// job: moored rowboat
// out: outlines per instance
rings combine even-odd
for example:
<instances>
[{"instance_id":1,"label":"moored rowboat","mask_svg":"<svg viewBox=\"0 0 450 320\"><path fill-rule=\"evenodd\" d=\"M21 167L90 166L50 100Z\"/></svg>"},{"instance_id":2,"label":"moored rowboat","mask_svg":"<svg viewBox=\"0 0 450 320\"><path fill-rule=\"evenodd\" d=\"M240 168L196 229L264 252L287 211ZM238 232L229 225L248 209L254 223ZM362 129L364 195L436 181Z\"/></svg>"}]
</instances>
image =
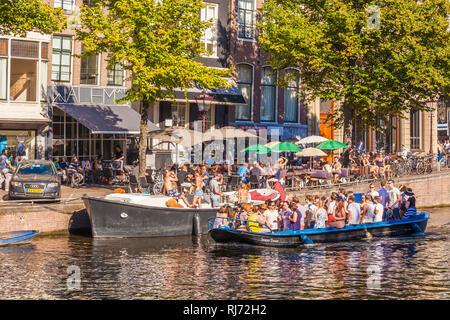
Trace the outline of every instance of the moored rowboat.
<instances>
[{"instance_id":1,"label":"moored rowboat","mask_svg":"<svg viewBox=\"0 0 450 320\"><path fill-rule=\"evenodd\" d=\"M412 218L406 218L395 221L387 221L381 222L347 226L341 229L331 227L318 229L309 229L293 231L285 231L265 233L253 232L246 230L233 229L225 225L215 223L214 227L210 227L209 234L216 242L223 243L241 243L253 245L257 245L277 247L295 247L304 244L308 244L328 242L353 241L376 237L385 237L415 235L423 235L425 231L429 217L428 213L423 212ZM216 218L219 219L227 219L225 218Z\"/></svg>"},{"instance_id":2,"label":"moored rowboat","mask_svg":"<svg viewBox=\"0 0 450 320\"><path fill-rule=\"evenodd\" d=\"M16 231L6 232L0 233L0 246L13 245L18 245L30 243L33 239L39 232L40 231L34 230L24 230L20 231Z\"/></svg>"}]
</instances>

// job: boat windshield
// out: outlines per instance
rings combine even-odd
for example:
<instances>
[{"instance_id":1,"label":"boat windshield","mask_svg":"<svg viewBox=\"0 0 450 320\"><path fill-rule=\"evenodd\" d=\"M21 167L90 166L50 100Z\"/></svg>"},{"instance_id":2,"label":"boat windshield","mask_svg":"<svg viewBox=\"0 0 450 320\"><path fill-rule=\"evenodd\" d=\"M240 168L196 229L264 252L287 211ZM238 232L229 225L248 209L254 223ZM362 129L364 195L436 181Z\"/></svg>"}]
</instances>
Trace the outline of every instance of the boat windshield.
<instances>
[{"instance_id":1,"label":"boat windshield","mask_svg":"<svg viewBox=\"0 0 450 320\"><path fill-rule=\"evenodd\" d=\"M20 164L17 170L17 173L27 175L33 174L48 175L54 175L56 174L51 164L37 164L34 163L30 164Z\"/></svg>"}]
</instances>

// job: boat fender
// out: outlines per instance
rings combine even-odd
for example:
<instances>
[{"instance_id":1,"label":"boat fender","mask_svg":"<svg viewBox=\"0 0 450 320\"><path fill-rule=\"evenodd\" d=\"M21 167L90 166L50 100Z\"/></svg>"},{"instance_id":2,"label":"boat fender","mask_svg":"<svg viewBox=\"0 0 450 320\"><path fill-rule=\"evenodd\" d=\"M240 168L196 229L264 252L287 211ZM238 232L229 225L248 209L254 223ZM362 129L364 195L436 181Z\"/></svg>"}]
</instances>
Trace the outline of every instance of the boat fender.
<instances>
[{"instance_id":1,"label":"boat fender","mask_svg":"<svg viewBox=\"0 0 450 320\"><path fill-rule=\"evenodd\" d=\"M411 225L413 226L412 227L415 232L416 235L422 235L424 234L422 230L419 226L419 225L415 223Z\"/></svg>"},{"instance_id":2,"label":"boat fender","mask_svg":"<svg viewBox=\"0 0 450 320\"><path fill-rule=\"evenodd\" d=\"M306 235L302 235L300 236L303 243L306 244L314 244L314 242Z\"/></svg>"},{"instance_id":3,"label":"boat fender","mask_svg":"<svg viewBox=\"0 0 450 320\"><path fill-rule=\"evenodd\" d=\"M195 213L193 216L193 235L199 235L201 234L201 230L200 217L198 213Z\"/></svg>"},{"instance_id":4,"label":"boat fender","mask_svg":"<svg viewBox=\"0 0 450 320\"><path fill-rule=\"evenodd\" d=\"M120 216L122 219L126 219L128 216L128 214L124 212L123 211L120 215Z\"/></svg>"}]
</instances>

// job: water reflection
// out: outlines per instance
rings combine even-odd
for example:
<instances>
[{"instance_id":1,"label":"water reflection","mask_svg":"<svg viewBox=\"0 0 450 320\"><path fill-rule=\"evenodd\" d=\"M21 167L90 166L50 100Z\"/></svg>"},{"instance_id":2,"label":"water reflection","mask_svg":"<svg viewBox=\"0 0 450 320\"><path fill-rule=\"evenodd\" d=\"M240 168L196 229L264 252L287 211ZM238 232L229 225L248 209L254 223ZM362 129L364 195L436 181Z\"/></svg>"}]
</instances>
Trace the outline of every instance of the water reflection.
<instances>
[{"instance_id":1,"label":"water reflection","mask_svg":"<svg viewBox=\"0 0 450 320\"><path fill-rule=\"evenodd\" d=\"M73 236L37 238L30 247L0 247L0 298L5 299L224 299L398 299L448 299L450 290L448 270L449 227L430 228L425 237L413 238L380 239L361 242L352 242L336 244L320 244L294 249L284 249L217 244L207 237L187 237L140 239L95 239ZM80 266L81 275L81 290L67 290L67 268L72 265ZM373 269L379 273L379 278L370 279Z\"/></svg>"}]
</instances>

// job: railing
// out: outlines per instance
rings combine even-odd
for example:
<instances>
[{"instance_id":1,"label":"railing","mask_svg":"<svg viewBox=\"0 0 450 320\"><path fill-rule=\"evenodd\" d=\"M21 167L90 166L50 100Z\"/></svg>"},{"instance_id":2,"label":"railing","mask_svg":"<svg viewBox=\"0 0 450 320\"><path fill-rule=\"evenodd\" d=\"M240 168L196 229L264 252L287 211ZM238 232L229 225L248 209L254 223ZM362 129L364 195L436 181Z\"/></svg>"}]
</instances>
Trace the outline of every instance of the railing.
<instances>
[{"instance_id":1,"label":"railing","mask_svg":"<svg viewBox=\"0 0 450 320\"><path fill-rule=\"evenodd\" d=\"M257 223L259 226L268 227L266 228L270 230L270 234L271 233L275 232L266 224L261 223L257 221L251 220L223 217L219 217L215 216L217 217L212 217L208 219L208 230L215 229L228 229L237 230L239 229L235 227L238 227L242 225L245 226L246 230L250 232L252 232L247 224L247 222L253 223ZM229 224L225 224L224 225L223 220L228 220L233 222L236 221L240 221L239 225L231 227L230 226ZM222 222L215 221L218 220Z\"/></svg>"}]
</instances>

